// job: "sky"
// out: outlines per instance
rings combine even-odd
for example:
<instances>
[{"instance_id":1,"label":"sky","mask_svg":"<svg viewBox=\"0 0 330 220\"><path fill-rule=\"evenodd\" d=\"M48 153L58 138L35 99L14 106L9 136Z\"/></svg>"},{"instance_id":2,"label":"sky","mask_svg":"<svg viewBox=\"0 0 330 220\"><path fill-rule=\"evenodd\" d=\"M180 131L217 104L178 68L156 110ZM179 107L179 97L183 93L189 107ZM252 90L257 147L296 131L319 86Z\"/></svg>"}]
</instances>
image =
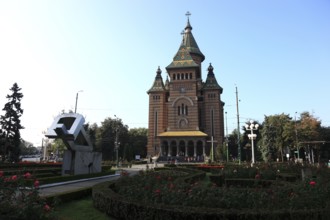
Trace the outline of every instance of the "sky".
<instances>
[{"instance_id":1,"label":"sky","mask_svg":"<svg viewBox=\"0 0 330 220\"><path fill-rule=\"evenodd\" d=\"M0 109L7 103L6 95L11 93L10 89L16 81L24 96L21 102L24 112L21 118L21 124L26 128L20 131L22 138L36 146L40 146L45 132L51 125L54 118L63 111L74 111L78 93L77 112L85 117L86 122L99 124L107 118L115 115L131 128L148 127L148 96L146 92L152 86L158 66L162 69L162 78L166 79L166 66L170 64L180 45L182 37L181 33L187 22L186 11L191 12L190 23L193 28L192 32L201 51L206 57L202 65L202 78L206 79L208 64L212 63L217 81L223 89L221 98L225 103L225 126L230 134L237 126L237 113L242 126L251 119L262 123L265 116L285 113L298 120L301 112L307 111L322 122L321 126L330 126L330 102L328 96L330 92L330 0L206 0L202 1L180 0L153 1L149 0L39 0L0 0ZM238 98L239 111L237 112L236 94ZM4 111L0 111L0 115L4 115Z\"/></svg>"}]
</instances>

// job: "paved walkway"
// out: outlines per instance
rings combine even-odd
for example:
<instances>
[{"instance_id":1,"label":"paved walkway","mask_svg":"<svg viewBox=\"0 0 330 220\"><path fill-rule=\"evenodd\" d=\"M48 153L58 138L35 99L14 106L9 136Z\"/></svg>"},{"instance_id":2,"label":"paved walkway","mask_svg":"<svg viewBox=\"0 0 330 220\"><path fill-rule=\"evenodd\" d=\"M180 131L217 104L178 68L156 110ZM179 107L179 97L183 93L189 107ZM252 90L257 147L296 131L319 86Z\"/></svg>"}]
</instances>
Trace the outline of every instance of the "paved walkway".
<instances>
[{"instance_id":1,"label":"paved walkway","mask_svg":"<svg viewBox=\"0 0 330 220\"><path fill-rule=\"evenodd\" d=\"M119 178L121 174L113 174L115 175L110 175L106 176L98 177L87 179L83 179L58 183L41 185L39 189L39 195L42 197L64 192L68 191L72 191L85 188L87 187L91 187L94 185L102 182L115 180ZM146 165L135 165L131 168L122 168L124 169L121 169L126 171L131 175L137 174L140 170L144 170L146 169ZM153 168L154 166L153 164L149 164L149 168ZM163 164L158 164L157 167L163 166Z\"/></svg>"}]
</instances>

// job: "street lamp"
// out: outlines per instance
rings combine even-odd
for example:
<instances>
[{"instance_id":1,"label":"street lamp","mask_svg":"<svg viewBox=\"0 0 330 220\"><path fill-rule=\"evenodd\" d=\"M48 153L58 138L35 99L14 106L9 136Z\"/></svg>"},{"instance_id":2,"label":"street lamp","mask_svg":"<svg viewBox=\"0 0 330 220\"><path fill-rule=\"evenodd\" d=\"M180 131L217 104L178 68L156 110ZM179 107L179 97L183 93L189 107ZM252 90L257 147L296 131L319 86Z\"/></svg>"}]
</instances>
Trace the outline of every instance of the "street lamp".
<instances>
[{"instance_id":1,"label":"street lamp","mask_svg":"<svg viewBox=\"0 0 330 220\"><path fill-rule=\"evenodd\" d=\"M118 120L119 120L117 116L115 115L114 115L116 119L116 126L115 133L116 131L115 136L115 142L116 158L116 165L118 169L119 166L119 155L118 157L120 143L118 139L119 137L119 131Z\"/></svg>"},{"instance_id":2,"label":"street lamp","mask_svg":"<svg viewBox=\"0 0 330 220\"><path fill-rule=\"evenodd\" d=\"M226 154L227 158L227 163L229 160L229 155L228 157L229 152L228 145L228 134L227 119L227 110L225 113L226 127L226 135L224 136L226 136L225 140L226 144L226 152L227 150Z\"/></svg>"},{"instance_id":3,"label":"street lamp","mask_svg":"<svg viewBox=\"0 0 330 220\"><path fill-rule=\"evenodd\" d=\"M116 165L118 169L119 165L119 159L118 154L120 142L118 142L118 135L119 133L117 128L116 130L116 138L115 143L116 157Z\"/></svg>"},{"instance_id":4,"label":"street lamp","mask_svg":"<svg viewBox=\"0 0 330 220\"><path fill-rule=\"evenodd\" d=\"M255 162L254 149L254 141L252 140L256 139L257 135L252 132L258 130L259 125L258 124L254 124L254 122L252 119L250 122L250 125L246 124L245 126L246 130L250 130L251 132L251 134L248 134L249 139L251 140L252 156L252 165L251 163L252 167Z\"/></svg>"},{"instance_id":5,"label":"street lamp","mask_svg":"<svg viewBox=\"0 0 330 220\"><path fill-rule=\"evenodd\" d=\"M297 158L298 158L297 162L299 162L300 159L299 156L300 158L299 153L298 140L297 125L296 116L297 112L295 112L295 134L296 142L297 154Z\"/></svg>"},{"instance_id":6,"label":"street lamp","mask_svg":"<svg viewBox=\"0 0 330 220\"><path fill-rule=\"evenodd\" d=\"M83 90L79 90L76 94L76 99L75 108L75 112L76 114L77 106L78 98L78 94L79 92L83 92Z\"/></svg>"}]
</instances>

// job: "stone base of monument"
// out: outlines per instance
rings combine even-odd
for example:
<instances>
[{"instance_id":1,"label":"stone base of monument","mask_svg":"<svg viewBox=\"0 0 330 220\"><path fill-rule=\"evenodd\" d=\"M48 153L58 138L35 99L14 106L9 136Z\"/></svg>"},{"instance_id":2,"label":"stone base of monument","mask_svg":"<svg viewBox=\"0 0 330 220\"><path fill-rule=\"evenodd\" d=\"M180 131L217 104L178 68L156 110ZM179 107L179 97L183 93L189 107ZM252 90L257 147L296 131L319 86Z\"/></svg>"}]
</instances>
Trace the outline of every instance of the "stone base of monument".
<instances>
[{"instance_id":1,"label":"stone base of monument","mask_svg":"<svg viewBox=\"0 0 330 220\"><path fill-rule=\"evenodd\" d=\"M101 171L102 153L98 152L83 152L75 151L77 152L66 150L64 153L62 169L62 175L73 175L86 174L102 172Z\"/></svg>"}]
</instances>

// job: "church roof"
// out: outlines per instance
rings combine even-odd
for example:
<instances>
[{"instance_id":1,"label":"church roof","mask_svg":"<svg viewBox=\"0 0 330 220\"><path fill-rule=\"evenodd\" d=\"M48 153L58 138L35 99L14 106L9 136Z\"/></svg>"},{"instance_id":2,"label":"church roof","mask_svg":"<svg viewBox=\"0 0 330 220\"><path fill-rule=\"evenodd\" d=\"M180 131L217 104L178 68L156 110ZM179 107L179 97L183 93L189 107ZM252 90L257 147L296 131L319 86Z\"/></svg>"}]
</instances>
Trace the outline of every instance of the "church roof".
<instances>
[{"instance_id":1,"label":"church roof","mask_svg":"<svg viewBox=\"0 0 330 220\"><path fill-rule=\"evenodd\" d=\"M207 137L208 135L200 131L166 131L168 132L164 132L158 135L158 137Z\"/></svg>"},{"instance_id":2,"label":"church roof","mask_svg":"<svg viewBox=\"0 0 330 220\"><path fill-rule=\"evenodd\" d=\"M174 57L172 63L165 68L170 68L191 67L196 67L200 66L192 59L191 53L201 57L203 62L205 58L205 57L200 50L197 44L191 31L192 29L191 25L190 24L189 17L187 23L187 24L183 33L183 39L178 51Z\"/></svg>"},{"instance_id":3,"label":"church roof","mask_svg":"<svg viewBox=\"0 0 330 220\"><path fill-rule=\"evenodd\" d=\"M152 86L147 92L149 94L151 92L160 92L165 91L165 88L161 74L162 71L161 70L159 66L156 72L156 76L154 82Z\"/></svg>"},{"instance_id":4,"label":"church roof","mask_svg":"<svg viewBox=\"0 0 330 220\"><path fill-rule=\"evenodd\" d=\"M193 29L190 24L189 17L186 25L183 37L183 40L181 45L183 45L187 48L190 53L193 53L198 55L202 57L202 61L206 58L200 50L197 44L191 31Z\"/></svg>"},{"instance_id":5,"label":"church roof","mask_svg":"<svg viewBox=\"0 0 330 220\"><path fill-rule=\"evenodd\" d=\"M213 67L210 62L210 64L208 68L208 74L205 82L203 86L203 89L213 89L220 90L220 92L221 94L223 90L222 88L218 83L213 72Z\"/></svg>"},{"instance_id":6,"label":"church roof","mask_svg":"<svg viewBox=\"0 0 330 220\"><path fill-rule=\"evenodd\" d=\"M198 67L198 65L192 58L190 54L188 49L183 45L181 45L178 51L174 57L172 63L166 67L167 69L172 68L189 67Z\"/></svg>"}]
</instances>

